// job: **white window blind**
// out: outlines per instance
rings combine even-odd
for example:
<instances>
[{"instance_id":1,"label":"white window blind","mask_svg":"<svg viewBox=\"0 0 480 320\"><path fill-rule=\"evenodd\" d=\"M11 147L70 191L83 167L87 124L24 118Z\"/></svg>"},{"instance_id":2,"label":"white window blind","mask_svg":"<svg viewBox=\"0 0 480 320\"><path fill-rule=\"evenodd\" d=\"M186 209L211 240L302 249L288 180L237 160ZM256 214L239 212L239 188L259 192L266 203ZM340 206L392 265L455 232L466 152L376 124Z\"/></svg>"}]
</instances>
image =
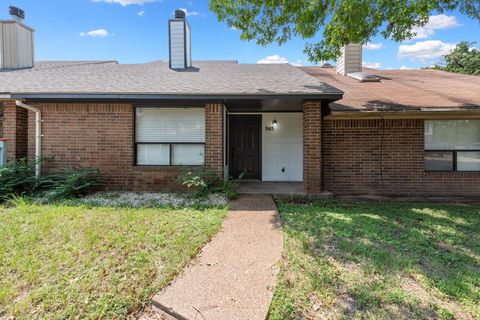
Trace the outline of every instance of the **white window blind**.
<instances>
[{"instance_id":1,"label":"white window blind","mask_svg":"<svg viewBox=\"0 0 480 320\"><path fill-rule=\"evenodd\" d=\"M177 144L172 146L172 165L194 165L203 164L204 160L204 145Z\"/></svg>"},{"instance_id":2,"label":"white window blind","mask_svg":"<svg viewBox=\"0 0 480 320\"><path fill-rule=\"evenodd\" d=\"M137 108L136 113L136 142L164 142L168 143L179 142L194 142L205 143L205 110L201 108L182 109L178 108Z\"/></svg>"},{"instance_id":3,"label":"white window blind","mask_svg":"<svg viewBox=\"0 0 480 320\"><path fill-rule=\"evenodd\" d=\"M173 108L136 108L136 130L135 135L136 141L136 165L204 165L205 124L205 110L200 108L185 109Z\"/></svg>"},{"instance_id":4,"label":"white window blind","mask_svg":"<svg viewBox=\"0 0 480 320\"><path fill-rule=\"evenodd\" d=\"M169 165L170 155L169 151L170 147L168 144L139 144L137 147L137 165Z\"/></svg>"},{"instance_id":5,"label":"white window blind","mask_svg":"<svg viewBox=\"0 0 480 320\"><path fill-rule=\"evenodd\" d=\"M425 169L428 171L480 171L480 120L434 120L430 121L425 121Z\"/></svg>"},{"instance_id":6,"label":"white window blind","mask_svg":"<svg viewBox=\"0 0 480 320\"><path fill-rule=\"evenodd\" d=\"M444 121L436 120L431 121L425 121L425 150L471 150L480 149L480 120L448 120Z\"/></svg>"}]
</instances>

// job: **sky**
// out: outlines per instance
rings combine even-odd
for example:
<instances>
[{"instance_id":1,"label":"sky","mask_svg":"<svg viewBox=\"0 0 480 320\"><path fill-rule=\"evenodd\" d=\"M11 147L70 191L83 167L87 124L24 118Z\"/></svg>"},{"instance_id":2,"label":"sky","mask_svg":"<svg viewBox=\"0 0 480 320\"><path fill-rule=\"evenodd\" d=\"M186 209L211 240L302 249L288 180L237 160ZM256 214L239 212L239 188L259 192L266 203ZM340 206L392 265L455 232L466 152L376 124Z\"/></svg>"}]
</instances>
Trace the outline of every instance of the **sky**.
<instances>
[{"instance_id":1,"label":"sky","mask_svg":"<svg viewBox=\"0 0 480 320\"><path fill-rule=\"evenodd\" d=\"M281 63L288 62L295 65L311 65L303 51L305 44L316 40L296 38L281 46L274 44L264 47L257 45L254 41L248 42L240 40L240 32L230 28L224 23L218 22L215 14L208 10L208 0L34 0L0 0L0 19L8 19L8 5L21 7L26 13L25 23L35 29L36 60L116 60L122 63L137 63L168 59L168 19L173 17L174 10L181 8L187 12L187 17L192 29L192 55L194 60L237 60L241 63ZM460 41L476 42L480 47L480 24L457 12L448 12L438 15L433 15L426 26L417 30L417 37L402 43L396 43L378 36L364 46L363 57L363 66L385 69L403 69L418 68L438 63L442 54L446 54Z\"/></svg>"}]
</instances>

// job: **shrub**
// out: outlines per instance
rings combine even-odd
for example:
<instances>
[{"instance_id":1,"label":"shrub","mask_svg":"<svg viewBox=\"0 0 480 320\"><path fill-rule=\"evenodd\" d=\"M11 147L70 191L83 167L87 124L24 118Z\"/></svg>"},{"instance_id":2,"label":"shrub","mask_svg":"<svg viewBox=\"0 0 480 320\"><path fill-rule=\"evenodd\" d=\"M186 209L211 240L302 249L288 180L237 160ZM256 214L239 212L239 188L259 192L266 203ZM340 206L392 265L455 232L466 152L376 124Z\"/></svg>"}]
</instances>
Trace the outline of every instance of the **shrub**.
<instances>
[{"instance_id":1,"label":"shrub","mask_svg":"<svg viewBox=\"0 0 480 320\"><path fill-rule=\"evenodd\" d=\"M97 170L89 169L83 169L64 171L54 174L46 174L36 177L34 166L30 164L25 160L20 160L12 165L0 169L0 203L17 196L42 196L49 201L79 195L99 185L99 175Z\"/></svg>"},{"instance_id":2,"label":"shrub","mask_svg":"<svg viewBox=\"0 0 480 320\"><path fill-rule=\"evenodd\" d=\"M51 190L47 191L43 196L49 201L57 200L84 195L100 185L100 176L98 170L89 168L83 168L81 169L64 171L55 177L58 178L56 183Z\"/></svg>"},{"instance_id":3,"label":"shrub","mask_svg":"<svg viewBox=\"0 0 480 320\"><path fill-rule=\"evenodd\" d=\"M219 185L220 180L213 171L200 168L183 168L180 175L178 177L178 181L182 186L186 187L191 190L194 197L203 197L212 192L215 186Z\"/></svg>"},{"instance_id":4,"label":"shrub","mask_svg":"<svg viewBox=\"0 0 480 320\"><path fill-rule=\"evenodd\" d=\"M224 194L227 198L232 199L236 197L239 185L239 182L243 175L243 173L239 179L231 179L227 181L221 179L211 170L206 170L202 168L184 168L178 178L179 183L184 186L193 191L192 194L195 197L204 197L211 193L219 193Z\"/></svg>"},{"instance_id":5,"label":"shrub","mask_svg":"<svg viewBox=\"0 0 480 320\"><path fill-rule=\"evenodd\" d=\"M30 165L25 160L21 160L11 166L0 169L0 201L4 201L14 196L18 196L31 195L42 190L47 189L54 184L54 181L49 177L44 176L36 177L34 167Z\"/></svg>"}]
</instances>

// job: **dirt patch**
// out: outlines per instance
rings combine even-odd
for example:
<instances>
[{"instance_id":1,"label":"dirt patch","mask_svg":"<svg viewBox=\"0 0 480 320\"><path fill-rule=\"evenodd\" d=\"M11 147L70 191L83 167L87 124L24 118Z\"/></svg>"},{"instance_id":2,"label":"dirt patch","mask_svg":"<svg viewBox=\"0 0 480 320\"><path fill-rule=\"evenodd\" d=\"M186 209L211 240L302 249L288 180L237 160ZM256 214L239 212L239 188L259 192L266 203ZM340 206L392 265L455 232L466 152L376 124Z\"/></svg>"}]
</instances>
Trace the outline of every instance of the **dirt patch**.
<instances>
[{"instance_id":1,"label":"dirt patch","mask_svg":"<svg viewBox=\"0 0 480 320\"><path fill-rule=\"evenodd\" d=\"M426 309L433 304L446 310L452 314L455 319L465 319L472 320L476 318L469 313L463 311L461 307L454 303L448 300L439 298L432 293L427 290L417 281L409 277L404 277L401 282L401 288L407 292L415 296L415 298L419 300L421 306Z\"/></svg>"}]
</instances>

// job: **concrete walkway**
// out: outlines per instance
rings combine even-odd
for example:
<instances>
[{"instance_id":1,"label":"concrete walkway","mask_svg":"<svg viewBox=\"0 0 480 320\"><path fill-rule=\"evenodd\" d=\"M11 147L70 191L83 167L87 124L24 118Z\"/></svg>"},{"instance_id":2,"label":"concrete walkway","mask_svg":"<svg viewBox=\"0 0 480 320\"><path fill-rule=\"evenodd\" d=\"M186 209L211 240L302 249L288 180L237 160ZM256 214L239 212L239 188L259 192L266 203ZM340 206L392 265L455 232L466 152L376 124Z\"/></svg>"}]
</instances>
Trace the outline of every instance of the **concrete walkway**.
<instances>
[{"instance_id":1,"label":"concrete walkway","mask_svg":"<svg viewBox=\"0 0 480 320\"><path fill-rule=\"evenodd\" d=\"M278 218L275 204L270 196L262 195L243 195L235 203L233 207L229 212L222 230L204 248L194 263L185 269L174 282L153 298L153 306L157 311L162 310L167 312L170 316L165 318L210 320L217 319L239 319L262 320L266 318L273 293L276 283L278 271L278 262L281 257L283 238L278 222Z\"/></svg>"}]
</instances>

